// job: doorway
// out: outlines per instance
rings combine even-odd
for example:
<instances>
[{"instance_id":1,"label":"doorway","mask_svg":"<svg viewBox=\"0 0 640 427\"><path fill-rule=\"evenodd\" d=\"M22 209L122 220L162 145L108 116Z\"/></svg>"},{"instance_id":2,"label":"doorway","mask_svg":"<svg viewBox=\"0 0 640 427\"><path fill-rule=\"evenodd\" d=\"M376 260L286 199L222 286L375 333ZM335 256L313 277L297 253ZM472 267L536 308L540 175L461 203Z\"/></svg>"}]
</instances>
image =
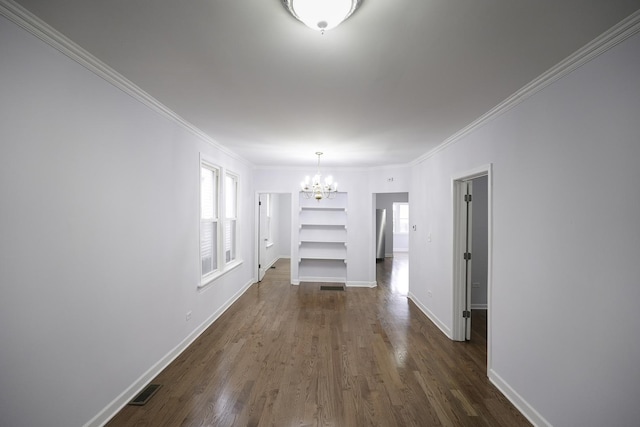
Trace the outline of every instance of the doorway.
<instances>
[{"instance_id":1,"label":"doorway","mask_svg":"<svg viewBox=\"0 0 640 427\"><path fill-rule=\"evenodd\" d=\"M256 273L257 281L261 281L268 270L273 267L278 260L282 258L290 259L291 255L291 193L256 193L257 211L256 219L257 227L256 257L257 261L256 266Z\"/></svg>"},{"instance_id":2,"label":"doorway","mask_svg":"<svg viewBox=\"0 0 640 427\"><path fill-rule=\"evenodd\" d=\"M373 241L376 243L375 252L376 263L401 254L408 264L409 240L409 196L408 192L397 192L395 193L373 193L373 215L375 228ZM385 237L380 240L380 231L376 220L380 211L384 211L384 223ZM376 268L374 280L377 282L377 270Z\"/></svg>"},{"instance_id":3,"label":"doorway","mask_svg":"<svg viewBox=\"0 0 640 427\"><path fill-rule=\"evenodd\" d=\"M490 309L491 293L491 241L492 231L491 227L492 185L491 165L487 165L459 175L453 178L452 185L454 225L453 242L453 323L452 338L457 341L468 341L473 339L471 334L472 318L486 322L487 367L489 367L491 336L491 313ZM475 309L480 316L471 316Z\"/></svg>"}]
</instances>

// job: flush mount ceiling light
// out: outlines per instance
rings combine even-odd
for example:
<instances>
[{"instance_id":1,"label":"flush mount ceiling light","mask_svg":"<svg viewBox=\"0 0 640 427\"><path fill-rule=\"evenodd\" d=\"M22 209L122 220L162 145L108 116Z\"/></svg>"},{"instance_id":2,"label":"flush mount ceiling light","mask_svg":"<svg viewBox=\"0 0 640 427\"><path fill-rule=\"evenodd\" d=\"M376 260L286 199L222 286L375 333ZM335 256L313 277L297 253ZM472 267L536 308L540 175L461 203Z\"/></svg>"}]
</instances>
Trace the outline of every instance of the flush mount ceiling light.
<instances>
[{"instance_id":1,"label":"flush mount ceiling light","mask_svg":"<svg viewBox=\"0 0 640 427\"><path fill-rule=\"evenodd\" d=\"M322 35L327 30L334 28L349 17L360 7L364 0L281 0L284 6L294 17L302 22L310 28L320 32Z\"/></svg>"},{"instance_id":2,"label":"flush mount ceiling light","mask_svg":"<svg viewBox=\"0 0 640 427\"><path fill-rule=\"evenodd\" d=\"M318 159L317 173L311 180L309 176L306 176L304 181L301 184L301 192L305 198L314 198L319 201L325 198L334 198L337 192L337 182L333 182L332 176L325 177L324 182L321 182L320 165L320 156L324 153L320 152L316 152Z\"/></svg>"}]
</instances>

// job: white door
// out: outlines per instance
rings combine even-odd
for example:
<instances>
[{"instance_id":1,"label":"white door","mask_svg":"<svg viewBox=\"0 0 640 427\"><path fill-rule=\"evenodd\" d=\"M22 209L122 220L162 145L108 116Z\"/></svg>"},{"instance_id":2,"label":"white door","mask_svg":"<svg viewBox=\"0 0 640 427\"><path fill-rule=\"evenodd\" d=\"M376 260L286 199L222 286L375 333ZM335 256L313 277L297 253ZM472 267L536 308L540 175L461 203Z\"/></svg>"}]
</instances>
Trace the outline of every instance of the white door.
<instances>
[{"instance_id":1,"label":"white door","mask_svg":"<svg viewBox=\"0 0 640 427\"><path fill-rule=\"evenodd\" d=\"M464 216L465 249L462 255L465 263L465 308L463 314L465 321L465 340L471 340L471 306L472 274L472 256L471 252L472 244L472 181L468 180L463 183L463 198L462 213Z\"/></svg>"}]
</instances>

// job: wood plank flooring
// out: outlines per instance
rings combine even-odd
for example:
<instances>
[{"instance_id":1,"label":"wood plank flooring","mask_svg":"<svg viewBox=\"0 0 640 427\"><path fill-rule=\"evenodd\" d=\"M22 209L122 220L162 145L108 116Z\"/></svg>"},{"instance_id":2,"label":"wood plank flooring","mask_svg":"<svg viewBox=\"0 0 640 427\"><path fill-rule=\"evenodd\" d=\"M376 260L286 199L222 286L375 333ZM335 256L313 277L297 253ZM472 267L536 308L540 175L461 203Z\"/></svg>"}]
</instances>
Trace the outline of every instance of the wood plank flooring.
<instances>
[{"instance_id":1,"label":"wood plank flooring","mask_svg":"<svg viewBox=\"0 0 640 427\"><path fill-rule=\"evenodd\" d=\"M406 296L406 259L399 257L378 263L378 287L373 289L348 288L344 291L320 290L320 283L304 283L299 286L290 285L289 260L279 260L259 284L255 284L184 352L152 382L163 385L146 406L126 406L107 425L112 427L127 426L337 426L341 427L360 426L529 426L528 422L487 379L486 370L486 315L482 335L482 318L473 319L479 326L468 343L452 342L442 334Z\"/></svg>"}]
</instances>

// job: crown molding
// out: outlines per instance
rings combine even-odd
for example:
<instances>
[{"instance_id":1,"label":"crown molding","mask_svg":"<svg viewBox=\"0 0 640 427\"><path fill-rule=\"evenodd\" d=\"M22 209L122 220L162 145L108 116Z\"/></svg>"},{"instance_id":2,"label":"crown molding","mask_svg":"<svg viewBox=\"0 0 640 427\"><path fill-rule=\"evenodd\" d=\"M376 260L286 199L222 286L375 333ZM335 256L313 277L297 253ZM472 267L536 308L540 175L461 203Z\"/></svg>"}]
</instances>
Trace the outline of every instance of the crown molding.
<instances>
[{"instance_id":1,"label":"crown molding","mask_svg":"<svg viewBox=\"0 0 640 427\"><path fill-rule=\"evenodd\" d=\"M433 149L408 164L414 166L428 159L499 116L513 108L528 98L602 54L640 31L640 9L632 14L568 57L526 85L483 115L445 140Z\"/></svg>"},{"instance_id":2,"label":"crown molding","mask_svg":"<svg viewBox=\"0 0 640 427\"><path fill-rule=\"evenodd\" d=\"M220 144L194 125L184 119L146 92L100 60L46 23L23 7L12 0L0 0L0 14L6 18L90 71L121 90L157 113L182 127L200 139L210 144L232 158L240 161L250 167L254 166L251 162L224 146Z\"/></svg>"}]
</instances>

